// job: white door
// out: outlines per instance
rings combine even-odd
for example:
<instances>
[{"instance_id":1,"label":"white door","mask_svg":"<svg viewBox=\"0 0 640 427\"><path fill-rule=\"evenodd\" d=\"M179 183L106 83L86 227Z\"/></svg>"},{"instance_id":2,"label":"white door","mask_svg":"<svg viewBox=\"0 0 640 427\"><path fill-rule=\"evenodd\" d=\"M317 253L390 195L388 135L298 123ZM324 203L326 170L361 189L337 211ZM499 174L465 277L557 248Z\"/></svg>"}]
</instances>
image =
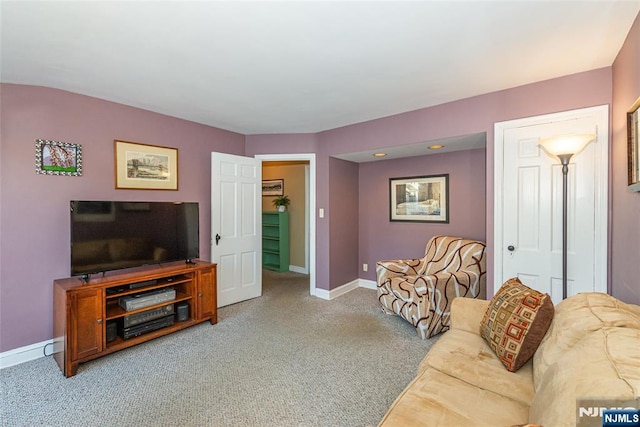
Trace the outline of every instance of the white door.
<instances>
[{"instance_id":1,"label":"white door","mask_svg":"<svg viewBox=\"0 0 640 427\"><path fill-rule=\"evenodd\" d=\"M262 292L261 223L261 161L257 159L213 152L212 156L211 215L212 222L211 227L212 238L211 243L211 254L212 262L217 263L217 300L220 307L261 296Z\"/></svg>"},{"instance_id":2,"label":"white door","mask_svg":"<svg viewBox=\"0 0 640 427\"><path fill-rule=\"evenodd\" d=\"M606 292L606 251L608 156L608 108L604 106L496 124L496 217L495 230L496 284L504 283L509 277L518 277L526 284L542 292L549 293L556 304L562 300L562 167L558 159L547 154L538 144L540 139L568 133L595 133L598 137L581 152L571 158L568 176L567 280L568 296L581 292Z\"/></svg>"}]
</instances>

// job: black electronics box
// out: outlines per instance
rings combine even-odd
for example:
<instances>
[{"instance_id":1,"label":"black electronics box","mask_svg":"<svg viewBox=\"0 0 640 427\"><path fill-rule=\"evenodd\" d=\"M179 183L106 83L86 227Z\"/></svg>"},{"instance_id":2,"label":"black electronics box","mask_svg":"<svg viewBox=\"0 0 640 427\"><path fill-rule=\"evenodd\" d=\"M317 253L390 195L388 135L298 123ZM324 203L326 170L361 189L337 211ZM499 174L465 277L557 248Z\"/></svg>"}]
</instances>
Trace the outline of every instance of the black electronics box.
<instances>
[{"instance_id":1,"label":"black electronics box","mask_svg":"<svg viewBox=\"0 0 640 427\"><path fill-rule=\"evenodd\" d=\"M176 304L176 320L180 322L189 320L190 310L189 304L186 302L181 302Z\"/></svg>"},{"instance_id":2,"label":"black electronics box","mask_svg":"<svg viewBox=\"0 0 640 427\"><path fill-rule=\"evenodd\" d=\"M117 330L117 322L115 321L109 321L111 322L107 322L106 329L106 340L107 342L111 342L115 340L116 339L118 335Z\"/></svg>"}]
</instances>

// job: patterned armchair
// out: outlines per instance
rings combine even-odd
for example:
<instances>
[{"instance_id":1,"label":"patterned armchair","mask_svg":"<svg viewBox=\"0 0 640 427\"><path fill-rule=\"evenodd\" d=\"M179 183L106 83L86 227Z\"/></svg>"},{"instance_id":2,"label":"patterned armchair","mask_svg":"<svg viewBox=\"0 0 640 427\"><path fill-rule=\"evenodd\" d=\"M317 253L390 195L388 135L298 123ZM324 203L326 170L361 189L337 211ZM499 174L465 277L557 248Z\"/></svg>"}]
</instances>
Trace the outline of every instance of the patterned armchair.
<instances>
[{"instance_id":1,"label":"patterned armchair","mask_svg":"<svg viewBox=\"0 0 640 427\"><path fill-rule=\"evenodd\" d=\"M456 297L486 298L486 276L485 243L477 241L448 236L435 236L427 243L425 256L418 259L379 261L376 268L377 280L377 295L383 311L388 314L397 314L412 324L422 339L428 338L449 329L451 300Z\"/></svg>"}]
</instances>

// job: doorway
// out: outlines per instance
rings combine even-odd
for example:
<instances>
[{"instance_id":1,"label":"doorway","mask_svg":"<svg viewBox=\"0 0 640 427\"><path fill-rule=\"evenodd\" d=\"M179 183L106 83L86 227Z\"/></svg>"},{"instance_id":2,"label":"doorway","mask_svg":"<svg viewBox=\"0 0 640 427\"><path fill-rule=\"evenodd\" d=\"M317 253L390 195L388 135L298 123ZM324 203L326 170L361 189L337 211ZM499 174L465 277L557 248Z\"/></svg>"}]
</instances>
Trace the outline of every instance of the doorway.
<instances>
[{"instance_id":1,"label":"doorway","mask_svg":"<svg viewBox=\"0 0 640 427\"><path fill-rule=\"evenodd\" d=\"M304 167L305 185L304 198L305 212L303 229L305 238L304 247L304 266L298 266L293 264L292 271L305 274L309 274L309 280L310 294L316 296L316 224L315 220L316 200L316 173L315 154L311 153L305 153L303 154L288 154L256 155L255 158L263 162L263 168L271 163L278 164L301 165ZM284 186L284 194L287 194L288 185L285 179Z\"/></svg>"}]
</instances>

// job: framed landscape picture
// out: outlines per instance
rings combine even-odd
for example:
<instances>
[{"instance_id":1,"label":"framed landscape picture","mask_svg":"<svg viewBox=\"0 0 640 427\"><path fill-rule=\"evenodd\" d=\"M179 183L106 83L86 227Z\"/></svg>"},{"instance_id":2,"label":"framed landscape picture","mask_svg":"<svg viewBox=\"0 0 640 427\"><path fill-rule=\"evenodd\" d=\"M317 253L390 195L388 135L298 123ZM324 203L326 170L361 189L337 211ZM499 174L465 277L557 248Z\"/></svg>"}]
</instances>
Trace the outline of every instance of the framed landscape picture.
<instances>
[{"instance_id":1,"label":"framed landscape picture","mask_svg":"<svg viewBox=\"0 0 640 427\"><path fill-rule=\"evenodd\" d=\"M140 189L163 190L178 190L178 149L116 140L114 144L115 158L115 173L116 189Z\"/></svg>"},{"instance_id":2,"label":"framed landscape picture","mask_svg":"<svg viewBox=\"0 0 640 427\"><path fill-rule=\"evenodd\" d=\"M36 173L40 174L70 176L82 176L82 157L81 146L78 144L67 143L63 142L38 139L35 141L36 157Z\"/></svg>"},{"instance_id":3,"label":"framed landscape picture","mask_svg":"<svg viewBox=\"0 0 640 427\"><path fill-rule=\"evenodd\" d=\"M274 179L270 180L262 180L262 196L280 196L284 195L284 183L283 179Z\"/></svg>"},{"instance_id":4,"label":"framed landscape picture","mask_svg":"<svg viewBox=\"0 0 640 427\"><path fill-rule=\"evenodd\" d=\"M448 186L449 174L398 178L389 179L390 189L390 221L428 222L443 223L449 223L449 191Z\"/></svg>"}]
</instances>

